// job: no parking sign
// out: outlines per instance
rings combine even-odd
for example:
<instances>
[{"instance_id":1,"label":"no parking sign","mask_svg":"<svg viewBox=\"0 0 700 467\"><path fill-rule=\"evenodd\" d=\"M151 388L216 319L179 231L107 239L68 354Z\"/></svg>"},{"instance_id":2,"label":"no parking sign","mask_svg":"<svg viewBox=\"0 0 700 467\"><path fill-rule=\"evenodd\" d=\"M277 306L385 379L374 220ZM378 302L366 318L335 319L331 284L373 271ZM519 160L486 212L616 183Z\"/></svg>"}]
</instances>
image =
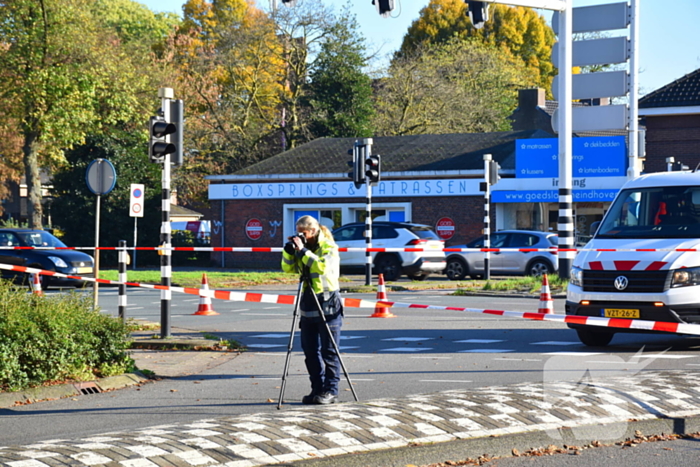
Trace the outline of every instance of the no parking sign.
<instances>
[{"instance_id":1,"label":"no parking sign","mask_svg":"<svg viewBox=\"0 0 700 467\"><path fill-rule=\"evenodd\" d=\"M143 217L144 209L144 184L131 184L130 205L129 215L132 217Z\"/></svg>"}]
</instances>

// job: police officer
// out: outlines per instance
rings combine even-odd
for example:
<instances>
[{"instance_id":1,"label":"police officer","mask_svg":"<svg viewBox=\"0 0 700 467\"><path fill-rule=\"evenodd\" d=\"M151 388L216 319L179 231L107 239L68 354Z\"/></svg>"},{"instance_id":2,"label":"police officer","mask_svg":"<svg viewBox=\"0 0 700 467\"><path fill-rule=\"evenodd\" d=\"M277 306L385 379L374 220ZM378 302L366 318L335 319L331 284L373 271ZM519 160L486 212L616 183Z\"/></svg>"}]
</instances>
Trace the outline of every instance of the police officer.
<instances>
[{"instance_id":1,"label":"police officer","mask_svg":"<svg viewBox=\"0 0 700 467\"><path fill-rule=\"evenodd\" d=\"M339 261L338 248L330 231L313 217L307 215L302 217L296 222L297 235L289 238L289 242L285 245L282 258L282 268L284 272L301 274L304 280L303 291L300 300L300 317L301 343L311 383L311 393L303 397L302 404L331 404L337 401L341 368L340 359L329 337L328 331L320 314L319 305L334 341L338 345L343 319L343 308L339 292Z\"/></svg>"}]
</instances>

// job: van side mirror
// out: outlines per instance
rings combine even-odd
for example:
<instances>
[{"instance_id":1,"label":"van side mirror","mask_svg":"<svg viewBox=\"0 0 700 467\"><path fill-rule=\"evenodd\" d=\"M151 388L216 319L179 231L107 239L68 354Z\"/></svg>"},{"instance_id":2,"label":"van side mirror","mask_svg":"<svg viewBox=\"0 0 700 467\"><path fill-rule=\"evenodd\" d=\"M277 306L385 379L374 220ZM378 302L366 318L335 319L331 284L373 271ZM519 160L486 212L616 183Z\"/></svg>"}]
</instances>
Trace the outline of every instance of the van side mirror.
<instances>
[{"instance_id":1,"label":"van side mirror","mask_svg":"<svg viewBox=\"0 0 700 467\"><path fill-rule=\"evenodd\" d=\"M596 221L592 223L589 230L590 235L593 236L595 235L601 223L601 221Z\"/></svg>"}]
</instances>

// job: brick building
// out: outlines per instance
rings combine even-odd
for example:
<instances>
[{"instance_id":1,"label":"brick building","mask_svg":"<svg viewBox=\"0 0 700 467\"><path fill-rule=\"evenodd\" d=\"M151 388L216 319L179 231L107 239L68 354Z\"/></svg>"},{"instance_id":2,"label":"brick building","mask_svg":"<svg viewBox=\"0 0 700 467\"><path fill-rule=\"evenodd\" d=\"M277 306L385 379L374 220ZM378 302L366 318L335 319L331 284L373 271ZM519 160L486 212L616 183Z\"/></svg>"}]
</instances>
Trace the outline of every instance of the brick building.
<instances>
[{"instance_id":1,"label":"brick building","mask_svg":"<svg viewBox=\"0 0 700 467\"><path fill-rule=\"evenodd\" d=\"M694 170L700 163L700 69L684 76L663 87L644 96L639 102L639 115L644 118L646 125L646 155L645 172L667 171L666 158L671 157Z\"/></svg>"}]
</instances>

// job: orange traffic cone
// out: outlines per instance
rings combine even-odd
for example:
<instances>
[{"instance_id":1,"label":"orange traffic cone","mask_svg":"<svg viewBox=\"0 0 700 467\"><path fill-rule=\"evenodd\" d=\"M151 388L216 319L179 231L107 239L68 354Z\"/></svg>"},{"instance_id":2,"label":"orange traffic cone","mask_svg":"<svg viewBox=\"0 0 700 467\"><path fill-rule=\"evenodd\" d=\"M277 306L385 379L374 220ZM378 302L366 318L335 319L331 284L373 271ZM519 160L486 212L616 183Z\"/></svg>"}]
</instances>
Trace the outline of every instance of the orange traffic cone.
<instances>
[{"instance_id":1,"label":"orange traffic cone","mask_svg":"<svg viewBox=\"0 0 700 467\"><path fill-rule=\"evenodd\" d=\"M202 283L202 287L199 294L200 298L198 309L193 315L220 315L212 309L211 297L205 294L204 291L209 291L208 280L206 274L203 274Z\"/></svg>"},{"instance_id":2,"label":"orange traffic cone","mask_svg":"<svg viewBox=\"0 0 700 467\"><path fill-rule=\"evenodd\" d=\"M38 274L32 274L32 293L35 295L42 296L44 295L41 284L40 275Z\"/></svg>"},{"instance_id":3,"label":"orange traffic cone","mask_svg":"<svg viewBox=\"0 0 700 467\"><path fill-rule=\"evenodd\" d=\"M369 317L380 318L392 318L397 316L388 311L388 305L376 304L374 313ZM383 274L379 274L378 279L377 300L388 301L385 285Z\"/></svg>"},{"instance_id":4,"label":"orange traffic cone","mask_svg":"<svg viewBox=\"0 0 700 467\"><path fill-rule=\"evenodd\" d=\"M543 273L543 279L539 305L538 313L549 314L553 314L554 312L553 301L550 290L547 275Z\"/></svg>"}]
</instances>

